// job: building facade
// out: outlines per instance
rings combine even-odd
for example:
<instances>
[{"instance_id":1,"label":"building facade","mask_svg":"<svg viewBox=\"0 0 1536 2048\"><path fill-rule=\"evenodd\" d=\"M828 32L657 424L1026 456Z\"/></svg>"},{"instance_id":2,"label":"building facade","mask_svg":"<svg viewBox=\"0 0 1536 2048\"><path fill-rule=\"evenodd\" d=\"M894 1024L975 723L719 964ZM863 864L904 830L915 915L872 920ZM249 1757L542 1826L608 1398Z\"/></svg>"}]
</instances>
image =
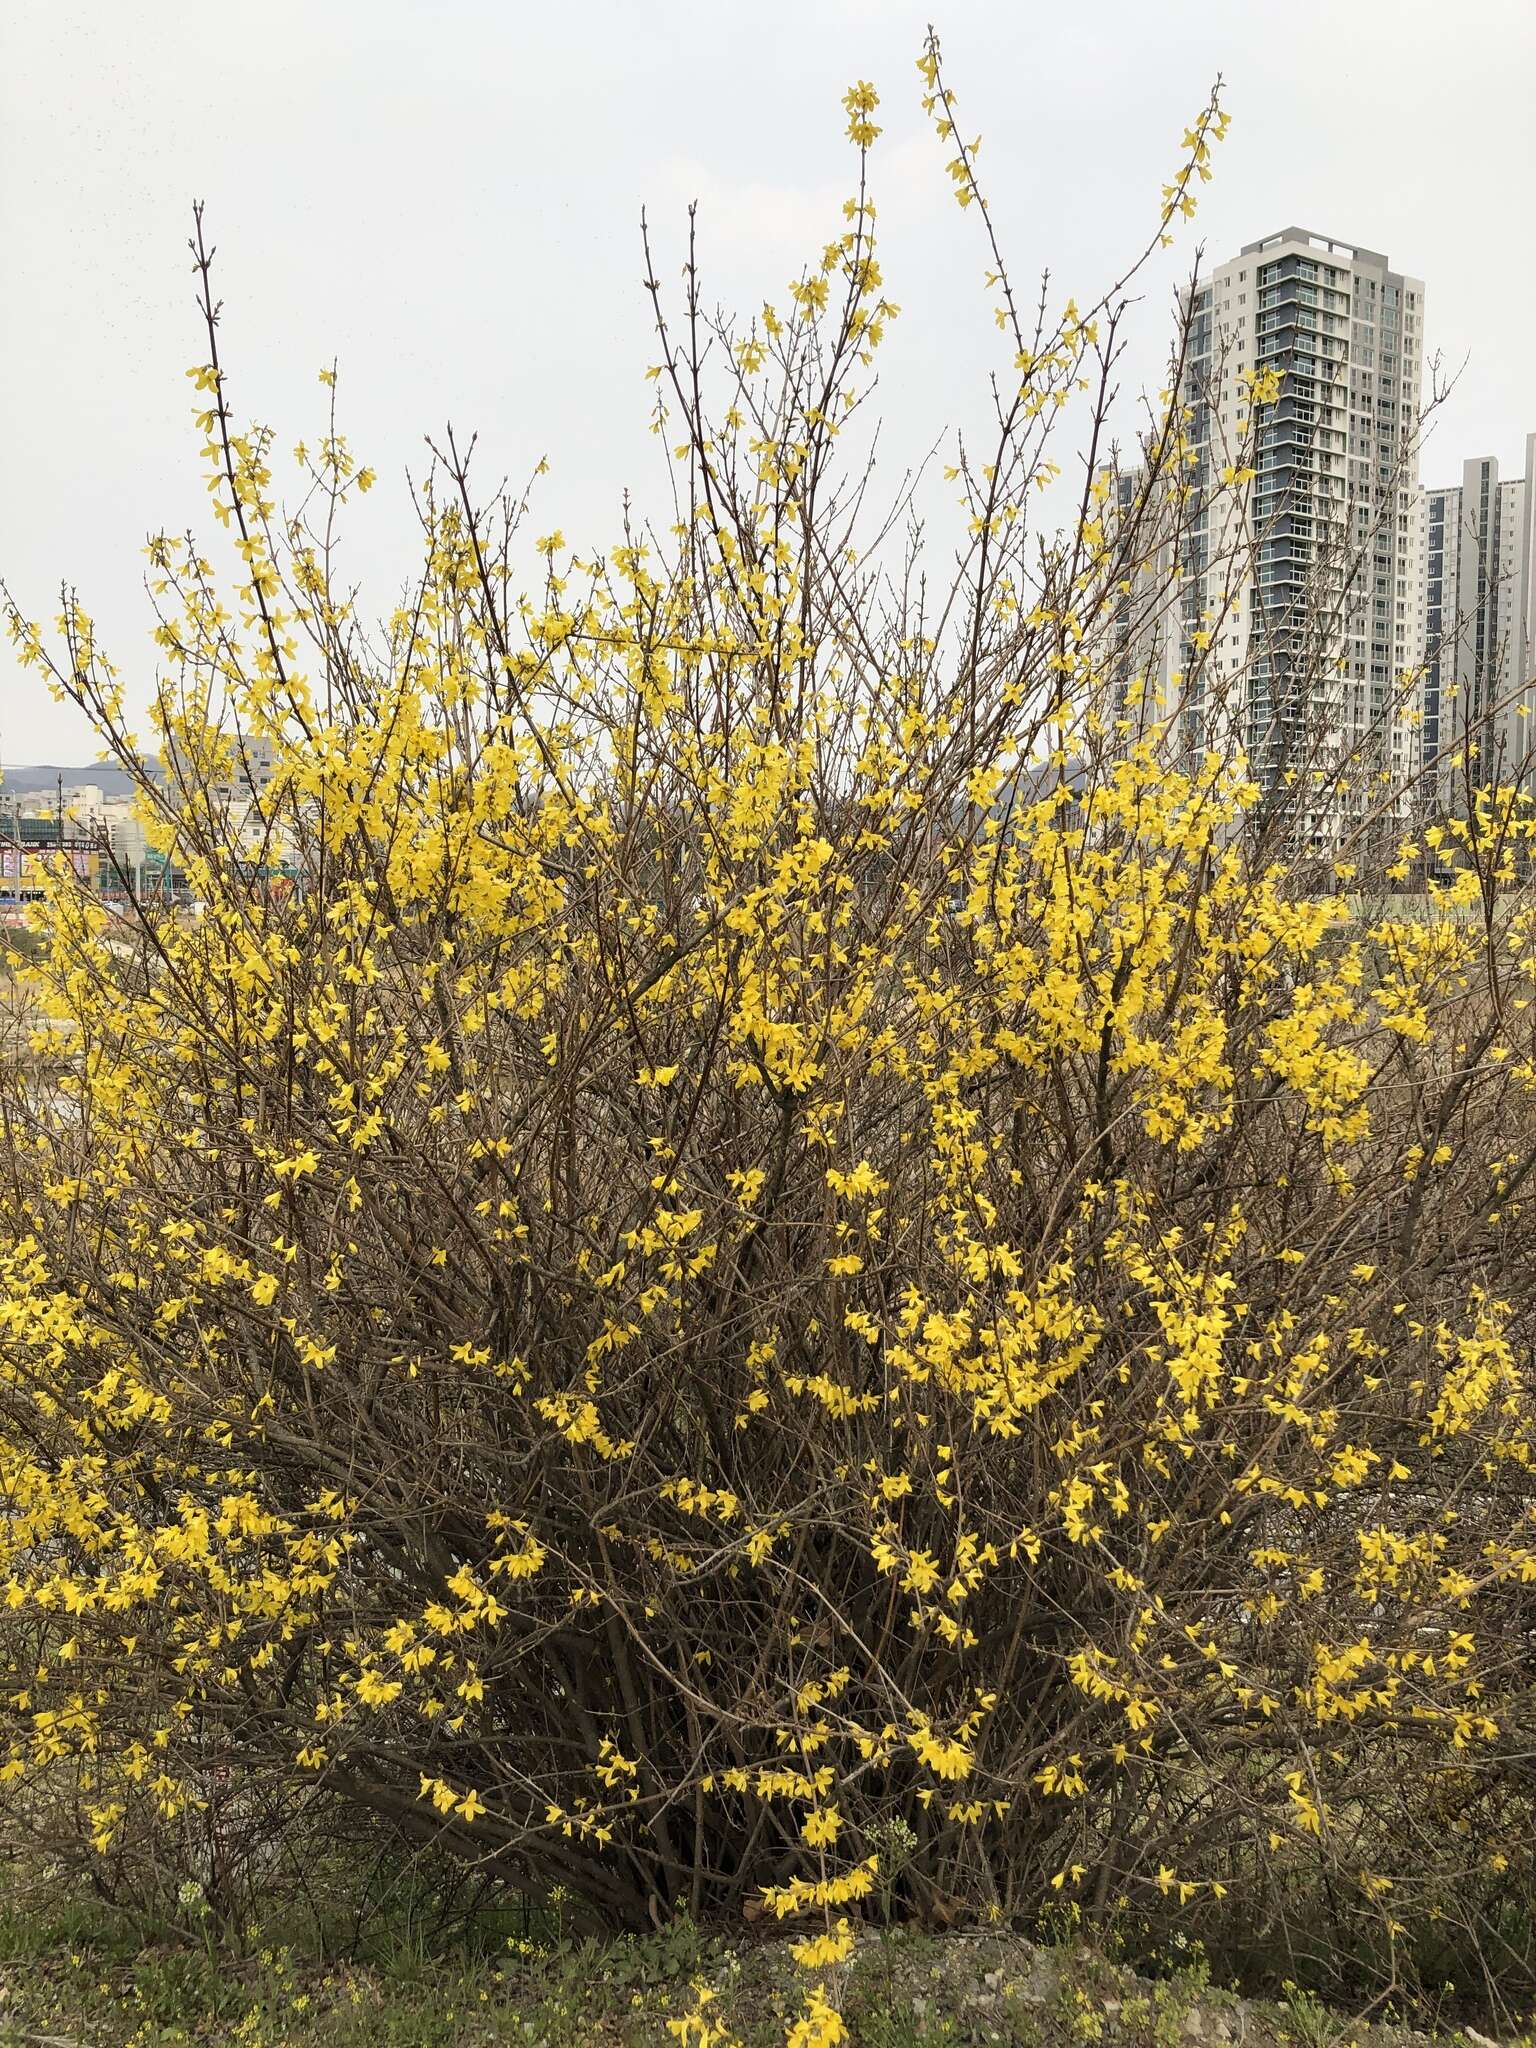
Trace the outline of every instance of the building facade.
<instances>
[{"instance_id":1,"label":"building facade","mask_svg":"<svg viewBox=\"0 0 1536 2048\"><path fill-rule=\"evenodd\" d=\"M1267 802L1284 810L1291 842L1320 851L1339 844L1369 812L1407 815L1421 759L1427 508L1419 485L1418 436L1423 380L1425 290L1422 280L1394 271L1385 255L1292 226L1246 246L1214 270L1186 304L1187 337L1178 381L1196 486L1177 520L1178 601L1155 624L1122 621L1116 653L1121 674L1142 673L1181 749L1241 750ZM1279 394L1254 415L1250 384L1264 368L1280 372Z\"/></svg>"},{"instance_id":2,"label":"building facade","mask_svg":"<svg viewBox=\"0 0 1536 2048\"><path fill-rule=\"evenodd\" d=\"M1485 456L1465 462L1458 485L1427 491L1426 636L1423 722L1427 796L1456 806L1475 785L1530 781L1536 722L1536 433L1526 437L1523 478L1502 481L1496 460Z\"/></svg>"}]
</instances>

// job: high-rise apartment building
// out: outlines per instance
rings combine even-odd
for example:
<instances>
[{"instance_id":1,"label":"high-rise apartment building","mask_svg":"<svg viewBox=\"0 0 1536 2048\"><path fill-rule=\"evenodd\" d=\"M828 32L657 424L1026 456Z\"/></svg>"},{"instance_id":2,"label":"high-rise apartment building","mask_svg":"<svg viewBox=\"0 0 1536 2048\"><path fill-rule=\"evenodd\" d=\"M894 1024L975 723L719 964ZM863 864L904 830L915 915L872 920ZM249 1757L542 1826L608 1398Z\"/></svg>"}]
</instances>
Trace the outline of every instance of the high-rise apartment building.
<instances>
[{"instance_id":1,"label":"high-rise apartment building","mask_svg":"<svg viewBox=\"0 0 1536 2048\"><path fill-rule=\"evenodd\" d=\"M1536 729L1536 433L1525 441L1525 476L1501 481L1497 461L1485 457L1464 463L1459 486L1427 490L1427 599L1423 734L1427 784L1442 801L1465 797L1469 785L1523 781L1530 777Z\"/></svg>"},{"instance_id":2,"label":"high-rise apartment building","mask_svg":"<svg viewBox=\"0 0 1536 2048\"><path fill-rule=\"evenodd\" d=\"M1196 487L1173 544L1182 579L1178 603L1151 624L1121 622L1118 666L1145 674L1184 748L1241 745L1257 783L1286 812L1289 836L1299 845L1326 849L1370 808L1406 812L1419 759L1418 677L1424 636L1425 505L1419 488L1417 435L1422 384L1425 293L1422 281L1394 271L1384 255L1294 226L1247 245L1200 286L1188 306L1187 350L1178 385L1188 416ZM1263 367L1281 372L1279 395L1258 413L1257 446L1248 462L1251 379Z\"/></svg>"}]
</instances>

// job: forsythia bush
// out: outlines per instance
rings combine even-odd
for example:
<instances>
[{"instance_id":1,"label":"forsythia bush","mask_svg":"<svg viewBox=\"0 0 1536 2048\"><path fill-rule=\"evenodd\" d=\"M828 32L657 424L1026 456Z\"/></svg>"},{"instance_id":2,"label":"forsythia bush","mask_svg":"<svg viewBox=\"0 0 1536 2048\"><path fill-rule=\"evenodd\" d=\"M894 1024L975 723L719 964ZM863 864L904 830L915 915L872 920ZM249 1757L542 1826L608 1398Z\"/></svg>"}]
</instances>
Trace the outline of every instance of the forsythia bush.
<instances>
[{"instance_id":1,"label":"forsythia bush","mask_svg":"<svg viewBox=\"0 0 1536 2048\"><path fill-rule=\"evenodd\" d=\"M1424 915L1362 914L1287 857L1239 755L1125 716L1097 632L1190 506L1189 445L1170 399L1135 516L1112 520L1091 478L1074 527L1042 546L1031 516L1055 418L1100 409L1118 300L1023 327L999 262L991 286L1010 352L990 448L958 464L965 527L951 572L902 508L877 513L856 442L868 366L889 320L863 173L875 96L848 95L861 181L824 256L745 330L706 316L692 281L680 331L658 292L657 427L673 451L676 520L594 557L541 538L542 587L516 594L519 503L482 503L452 442L420 493L425 557L400 609L371 633L330 575L333 519L370 478L332 425L298 460L307 496L278 510L270 433L233 420L199 228L210 356L193 375L217 512L239 549L230 595L196 540L156 539L158 781L129 735L119 681L72 603L55 644L13 611L13 633L141 777L143 814L196 901L108 903L56 875L0 1100L7 1195L0 1245L0 1781L15 1826L72 1811L91 1855L110 1861L235 1786L346 1801L532 1889L559 1882L611 1921L747 1910L795 1921L810 1968L837 1961L863 1912L1028 1914L1055 1895L1090 1906L1274 1896L1308 1870L1388 1938L1422 1902L1528 1882L1536 1574L1530 1183L1536 1163L1536 935L1522 804L1493 791L1431 838L1452 877ZM922 67L959 196L989 223L931 46ZM1199 120L1150 238L1183 212L1224 116ZM800 2038L833 2042L840 2023L817 1991Z\"/></svg>"}]
</instances>

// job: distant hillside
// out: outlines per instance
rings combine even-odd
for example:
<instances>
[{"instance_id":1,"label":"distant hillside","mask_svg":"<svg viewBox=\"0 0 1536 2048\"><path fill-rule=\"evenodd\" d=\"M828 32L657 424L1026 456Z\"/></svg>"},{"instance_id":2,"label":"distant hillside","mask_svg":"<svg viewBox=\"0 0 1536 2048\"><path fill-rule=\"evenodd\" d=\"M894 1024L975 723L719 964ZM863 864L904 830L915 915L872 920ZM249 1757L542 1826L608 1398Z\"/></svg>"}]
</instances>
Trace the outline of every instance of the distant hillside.
<instances>
[{"instance_id":1,"label":"distant hillside","mask_svg":"<svg viewBox=\"0 0 1536 2048\"><path fill-rule=\"evenodd\" d=\"M130 794L133 786L130 776L116 763L97 762L83 765L0 763L0 799L56 790L61 781L65 788L95 784L107 797Z\"/></svg>"}]
</instances>

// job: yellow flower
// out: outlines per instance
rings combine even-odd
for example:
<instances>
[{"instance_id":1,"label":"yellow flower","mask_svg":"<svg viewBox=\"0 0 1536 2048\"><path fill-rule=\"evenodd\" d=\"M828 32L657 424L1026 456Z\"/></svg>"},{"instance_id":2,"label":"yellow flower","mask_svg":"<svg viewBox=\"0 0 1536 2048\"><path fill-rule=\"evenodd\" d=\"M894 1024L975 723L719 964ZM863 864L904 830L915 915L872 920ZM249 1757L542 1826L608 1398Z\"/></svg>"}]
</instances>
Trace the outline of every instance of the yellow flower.
<instances>
[{"instance_id":1,"label":"yellow flower","mask_svg":"<svg viewBox=\"0 0 1536 2048\"><path fill-rule=\"evenodd\" d=\"M797 1964L809 1969L823 1969L847 1960L854 1950L854 1935L846 1917L837 1920L835 1928L790 1944L790 1952Z\"/></svg>"},{"instance_id":2,"label":"yellow flower","mask_svg":"<svg viewBox=\"0 0 1536 2048\"><path fill-rule=\"evenodd\" d=\"M840 1815L834 1807L814 1809L803 1821L801 1830L803 1839L812 1846L828 1846L835 1842L842 1824Z\"/></svg>"}]
</instances>

